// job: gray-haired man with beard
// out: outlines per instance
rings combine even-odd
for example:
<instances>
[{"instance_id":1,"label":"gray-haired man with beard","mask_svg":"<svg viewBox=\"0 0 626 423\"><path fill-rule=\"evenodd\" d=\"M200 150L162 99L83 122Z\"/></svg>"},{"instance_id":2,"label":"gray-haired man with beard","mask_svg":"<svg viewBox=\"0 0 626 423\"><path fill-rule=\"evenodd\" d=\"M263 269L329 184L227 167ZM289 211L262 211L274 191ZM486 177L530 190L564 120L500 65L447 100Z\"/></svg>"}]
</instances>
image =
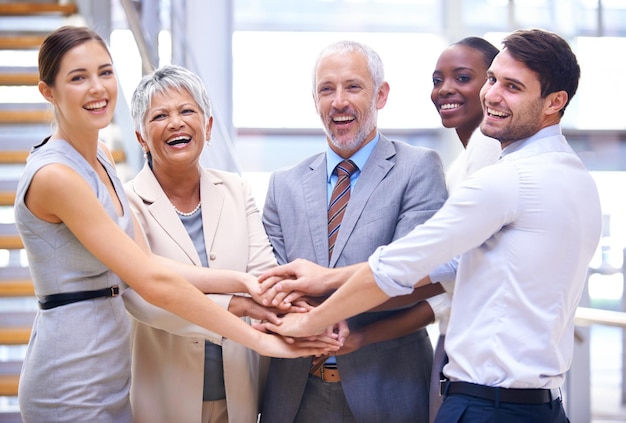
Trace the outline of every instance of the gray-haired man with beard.
<instances>
[{"instance_id":1,"label":"gray-haired man with beard","mask_svg":"<svg viewBox=\"0 0 626 423\"><path fill-rule=\"evenodd\" d=\"M343 41L329 46L320 53L314 69L313 94L316 108L324 127L328 143L327 150L289 168L272 173L263 215L264 225L280 265L302 257L325 267L341 267L364 261L380 246L391 243L431 217L443 204L447 197L441 161L434 151L387 139L377 131L377 114L386 104L389 91L380 57L370 48L357 42ZM423 323L414 318L408 325L393 325L382 333L368 332L367 327L397 316L405 309L397 309L362 313L338 325L339 336L345 337L344 348L333 357L280 360L272 358L265 392L261 420L268 423L316 422L427 422L429 386L433 349ZM318 297L320 301L338 287L319 284L300 294ZM423 302L426 324L433 320L432 309ZM337 184L343 188L337 198L333 192Z\"/></svg>"}]
</instances>

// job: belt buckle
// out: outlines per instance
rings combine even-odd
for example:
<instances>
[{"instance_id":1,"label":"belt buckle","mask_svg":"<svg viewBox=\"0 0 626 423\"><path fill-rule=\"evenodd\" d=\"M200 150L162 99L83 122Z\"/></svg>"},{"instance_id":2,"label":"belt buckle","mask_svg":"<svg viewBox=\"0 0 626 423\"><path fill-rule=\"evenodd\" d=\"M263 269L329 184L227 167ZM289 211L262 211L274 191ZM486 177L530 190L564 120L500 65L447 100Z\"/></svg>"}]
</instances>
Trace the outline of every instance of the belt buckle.
<instances>
[{"instance_id":1,"label":"belt buckle","mask_svg":"<svg viewBox=\"0 0 626 423\"><path fill-rule=\"evenodd\" d=\"M119 286L117 285L113 285L115 286L111 286L111 297L115 297L119 295Z\"/></svg>"},{"instance_id":2,"label":"belt buckle","mask_svg":"<svg viewBox=\"0 0 626 423\"><path fill-rule=\"evenodd\" d=\"M444 377L440 377L439 386L439 396L441 397L445 396L447 383L449 380L448 378Z\"/></svg>"},{"instance_id":3,"label":"belt buckle","mask_svg":"<svg viewBox=\"0 0 626 423\"><path fill-rule=\"evenodd\" d=\"M324 370L327 368L332 370L336 370L338 365L330 363L332 364L323 364L320 369L320 374L322 381L326 382L324 374Z\"/></svg>"}]
</instances>

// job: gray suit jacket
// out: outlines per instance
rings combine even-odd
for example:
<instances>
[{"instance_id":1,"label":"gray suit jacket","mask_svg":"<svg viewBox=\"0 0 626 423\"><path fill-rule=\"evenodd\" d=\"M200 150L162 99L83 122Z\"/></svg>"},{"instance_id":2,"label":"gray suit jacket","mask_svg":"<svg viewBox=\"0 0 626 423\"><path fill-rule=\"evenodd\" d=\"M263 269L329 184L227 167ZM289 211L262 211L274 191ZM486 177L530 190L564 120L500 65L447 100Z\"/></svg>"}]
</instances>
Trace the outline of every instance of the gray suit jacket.
<instances>
[{"instance_id":1,"label":"gray suit jacket","mask_svg":"<svg viewBox=\"0 0 626 423\"><path fill-rule=\"evenodd\" d=\"M442 166L439 156L434 151L388 140L382 134L351 192L351 198L343 219L332 257L328 259L327 222L326 154L322 153L307 159L293 167L276 171L271 177L263 214L263 222L279 263L286 263L298 258L304 258L324 266L338 267L366 261L378 246L392 242L432 216L442 205L447 197ZM421 330L404 337L369 345L355 352L337 357L342 386L352 412L358 422L427 422L429 384L433 350L426 331ZM262 407L262 421L269 423L292 423L304 393L312 358L299 359L272 359ZM393 311L360 314L348 320L351 329L385 318Z\"/></svg>"}]
</instances>

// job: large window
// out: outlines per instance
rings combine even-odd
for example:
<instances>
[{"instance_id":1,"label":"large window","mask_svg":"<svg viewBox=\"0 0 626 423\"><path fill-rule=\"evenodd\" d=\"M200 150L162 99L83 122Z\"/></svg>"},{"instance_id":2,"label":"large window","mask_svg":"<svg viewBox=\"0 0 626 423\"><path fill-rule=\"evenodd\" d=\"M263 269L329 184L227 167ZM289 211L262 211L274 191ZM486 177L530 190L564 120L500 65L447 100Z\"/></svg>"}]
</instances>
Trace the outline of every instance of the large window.
<instances>
[{"instance_id":1,"label":"large window","mask_svg":"<svg viewBox=\"0 0 626 423\"><path fill-rule=\"evenodd\" d=\"M432 128L440 126L440 121L430 101L432 70L439 54L447 44L441 37L426 33L348 33L326 32L245 32L235 32L233 40L233 70L234 123L236 127L271 128L320 128L320 123L314 107L312 95L312 71L317 54L327 45L337 40L350 39L364 42L376 50L385 64L385 79L389 82L391 89L388 102L379 114L380 127L393 128Z\"/></svg>"},{"instance_id":2,"label":"large window","mask_svg":"<svg viewBox=\"0 0 626 423\"><path fill-rule=\"evenodd\" d=\"M626 130L626 124L619 101L626 96L626 84L623 77L626 67L622 58L626 45L626 0L589 1L537 0L516 1L494 0L465 0L461 2L451 2L428 0L300 0L296 2L289 0L238 0L234 2L235 31L233 37L233 120L236 128L295 129L320 128L311 96L312 68L317 54L322 48L333 41L349 38L367 43L380 54L385 64L386 78L391 86L389 102L379 115L379 127L414 130L440 128L440 123L430 102L431 74L439 53L448 44L468 35L484 36L499 47L502 37L515 28L540 27L557 32L567 38L578 55L582 71L579 91L565 115L563 127L575 130ZM457 9L444 9L445 4L463 5Z\"/></svg>"}]
</instances>

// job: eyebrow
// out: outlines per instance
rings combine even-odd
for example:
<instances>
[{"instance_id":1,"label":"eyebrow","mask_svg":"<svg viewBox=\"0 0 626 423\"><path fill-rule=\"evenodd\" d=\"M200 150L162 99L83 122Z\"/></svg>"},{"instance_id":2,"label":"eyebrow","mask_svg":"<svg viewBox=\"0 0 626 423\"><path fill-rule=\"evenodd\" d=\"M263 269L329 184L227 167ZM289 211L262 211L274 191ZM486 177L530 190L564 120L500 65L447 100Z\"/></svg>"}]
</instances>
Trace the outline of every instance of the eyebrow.
<instances>
[{"instance_id":1,"label":"eyebrow","mask_svg":"<svg viewBox=\"0 0 626 423\"><path fill-rule=\"evenodd\" d=\"M84 72L88 70L85 68L75 68L77 69L73 69L68 72L68 75L73 74L71 73ZM109 67L112 67L112 63L105 63L107 64L100 65L98 68L98 70Z\"/></svg>"},{"instance_id":2,"label":"eyebrow","mask_svg":"<svg viewBox=\"0 0 626 423\"><path fill-rule=\"evenodd\" d=\"M501 79L507 82L513 83L522 87L522 88L526 88L526 85L520 81L514 78L506 77ZM493 71L489 70L487 72L487 76L492 76L494 75Z\"/></svg>"},{"instance_id":3,"label":"eyebrow","mask_svg":"<svg viewBox=\"0 0 626 423\"><path fill-rule=\"evenodd\" d=\"M465 66L460 66L453 69L454 72L464 71L468 71L475 72L475 70L473 68Z\"/></svg>"},{"instance_id":4,"label":"eyebrow","mask_svg":"<svg viewBox=\"0 0 626 423\"><path fill-rule=\"evenodd\" d=\"M462 72L463 71L467 71L475 73L477 73L476 70L470 67L464 66L460 66L455 68L451 71L454 73ZM433 75L438 74L443 74L444 72L440 70L437 69L433 71Z\"/></svg>"}]
</instances>

